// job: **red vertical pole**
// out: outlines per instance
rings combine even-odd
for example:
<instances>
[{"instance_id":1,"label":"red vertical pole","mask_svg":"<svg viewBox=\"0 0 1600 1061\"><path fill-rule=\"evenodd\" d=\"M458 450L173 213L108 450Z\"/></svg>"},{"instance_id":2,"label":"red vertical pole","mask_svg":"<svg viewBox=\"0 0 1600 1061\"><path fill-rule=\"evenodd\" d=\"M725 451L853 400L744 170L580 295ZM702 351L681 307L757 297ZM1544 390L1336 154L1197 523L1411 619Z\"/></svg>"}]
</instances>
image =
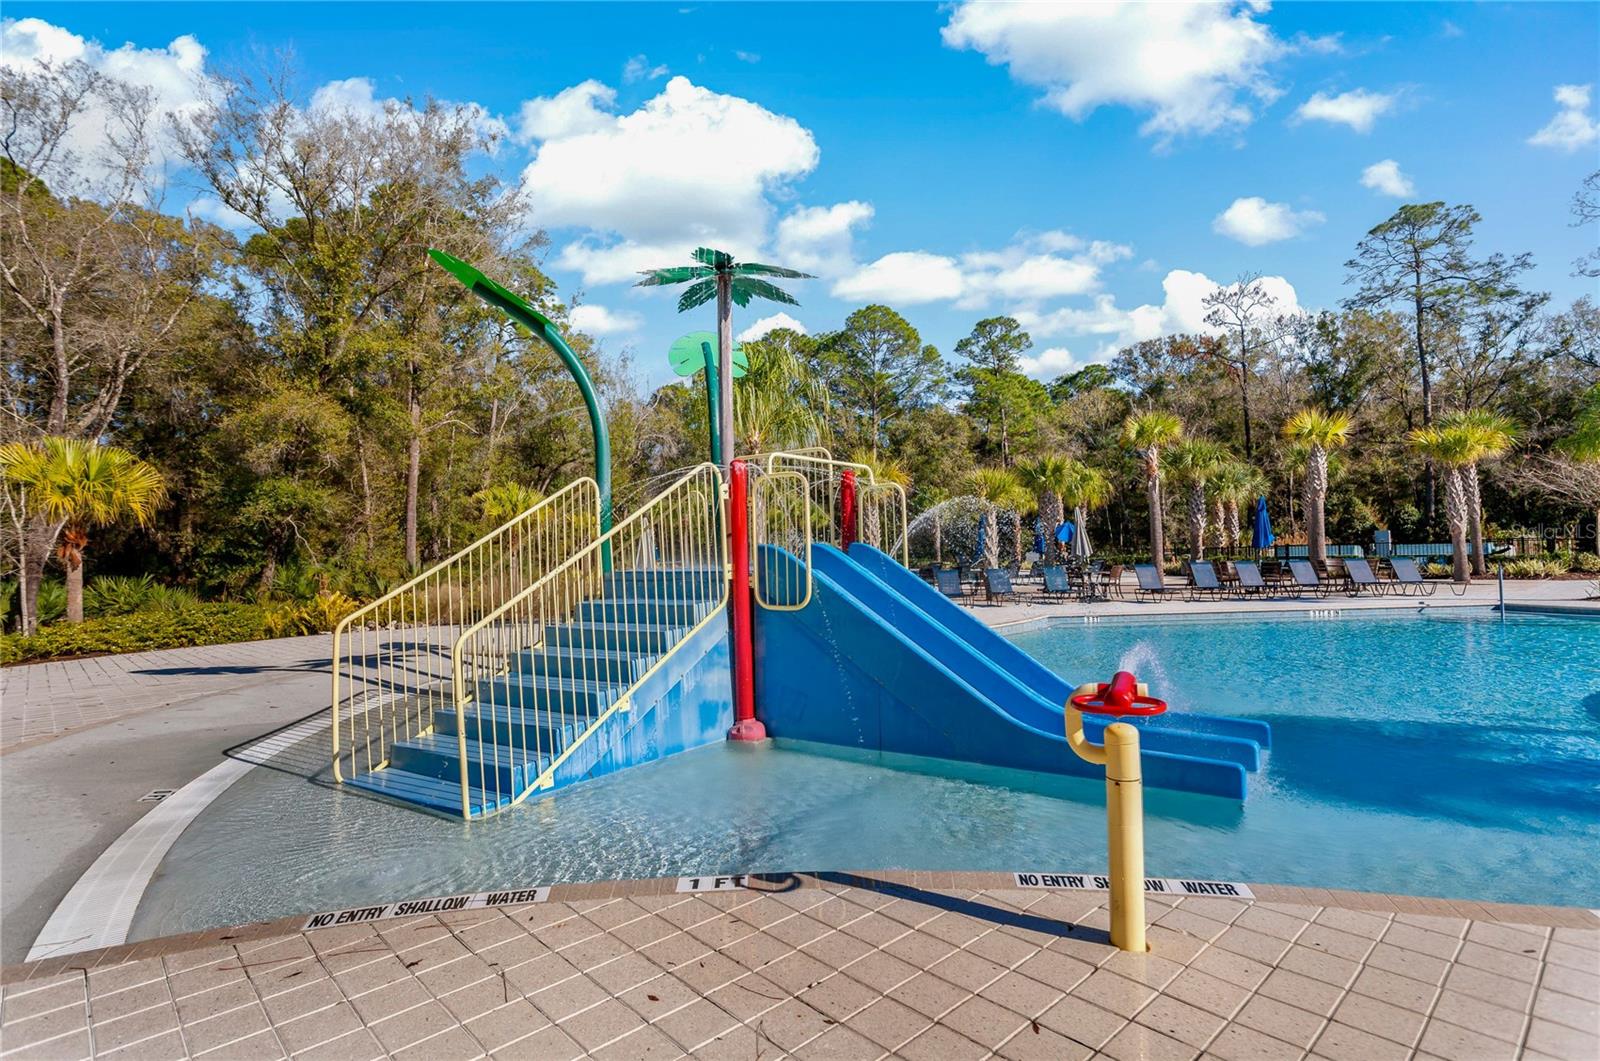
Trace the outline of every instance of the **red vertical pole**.
<instances>
[{"instance_id":1,"label":"red vertical pole","mask_svg":"<svg viewBox=\"0 0 1600 1061\"><path fill-rule=\"evenodd\" d=\"M745 461L735 460L730 463L729 492L730 557L732 564L730 596L731 646L735 721L727 736L734 741L755 741L767 739L764 725L754 717L753 698L753 646L750 591L749 586L748 473Z\"/></svg>"}]
</instances>

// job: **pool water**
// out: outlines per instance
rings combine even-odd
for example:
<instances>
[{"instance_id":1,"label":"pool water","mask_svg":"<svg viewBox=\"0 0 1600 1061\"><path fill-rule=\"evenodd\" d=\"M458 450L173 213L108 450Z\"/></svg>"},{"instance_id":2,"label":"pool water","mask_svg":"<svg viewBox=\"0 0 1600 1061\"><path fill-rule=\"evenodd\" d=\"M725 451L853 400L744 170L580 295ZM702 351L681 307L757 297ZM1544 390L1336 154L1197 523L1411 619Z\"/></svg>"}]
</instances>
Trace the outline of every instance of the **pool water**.
<instances>
[{"instance_id":1,"label":"pool water","mask_svg":"<svg viewBox=\"0 0 1600 1061\"><path fill-rule=\"evenodd\" d=\"M1175 708L1262 718L1273 725L1274 746L1244 803L1152 790L1147 792L1147 867L1150 873L1523 902L1600 906L1600 621L1434 608L1339 617L1078 622L1015 635L1017 643L1075 683L1131 668ZM132 939L382 900L482 889L625 877L862 868L1094 871L1106 865L1102 783L982 772L984 781L852 761L779 746L755 749L717 745L578 786L472 825L407 811L271 770L254 770L210 806L173 846L138 910Z\"/></svg>"}]
</instances>

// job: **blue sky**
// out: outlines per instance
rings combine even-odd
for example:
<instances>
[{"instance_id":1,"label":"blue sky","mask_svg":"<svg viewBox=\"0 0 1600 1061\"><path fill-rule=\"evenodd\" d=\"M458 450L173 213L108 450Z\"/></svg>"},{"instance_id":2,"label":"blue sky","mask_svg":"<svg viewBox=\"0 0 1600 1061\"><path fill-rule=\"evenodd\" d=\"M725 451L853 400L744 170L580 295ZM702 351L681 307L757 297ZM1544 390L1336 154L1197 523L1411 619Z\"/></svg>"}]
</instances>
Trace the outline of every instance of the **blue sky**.
<instances>
[{"instance_id":1,"label":"blue sky","mask_svg":"<svg viewBox=\"0 0 1600 1061\"><path fill-rule=\"evenodd\" d=\"M678 333L711 325L709 309L680 319L669 296L629 288L631 269L671 263L702 239L749 257L807 266L822 278L792 286L803 306L787 311L812 332L832 328L867 300L893 304L946 353L979 317L1012 312L1035 334L1033 371L1043 379L1100 358L1132 339L1199 326L1199 298L1246 270L1268 275L1285 307L1330 308L1345 294L1343 263L1366 230L1405 201L1471 202L1483 215L1480 249L1535 254L1533 282L1567 303L1595 286L1569 274L1600 233L1570 227L1569 201L1585 175L1600 166L1596 98L1600 4L1254 4L1111 6L702 4L437 5L425 4L45 4L14 0L6 5L5 62L74 54L148 84L174 108L191 103L193 73L254 67L263 53L292 52L306 105L363 107L393 96L476 103L505 142L484 164L529 188L531 218L553 236L547 268L585 307L577 318L614 350L630 348L652 384L667 379L664 350ZM179 176L168 207L208 211L205 193ZM740 331L778 309L753 306L735 321Z\"/></svg>"}]
</instances>

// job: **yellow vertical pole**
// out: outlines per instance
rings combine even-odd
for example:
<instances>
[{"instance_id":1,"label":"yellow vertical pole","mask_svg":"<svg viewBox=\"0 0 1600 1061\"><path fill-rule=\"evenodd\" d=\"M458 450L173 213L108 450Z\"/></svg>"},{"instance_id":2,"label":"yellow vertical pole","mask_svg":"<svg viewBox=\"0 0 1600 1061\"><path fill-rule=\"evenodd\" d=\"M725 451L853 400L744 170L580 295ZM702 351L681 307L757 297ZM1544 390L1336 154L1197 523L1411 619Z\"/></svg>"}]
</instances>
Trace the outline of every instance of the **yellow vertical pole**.
<instances>
[{"instance_id":1,"label":"yellow vertical pole","mask_svg":"<svg viewBox=\"0 0 1600 1061\"><path fill-rule=\"evenodd\" d=\"M1105 731L1108 841L1111 885L1110 897L1111 941L1120 950L1142 953L1149 949L1146 942L1144 846L1139 736L1135 726L1119 722L1108 726Z\"/></svg>"}]
</instances>

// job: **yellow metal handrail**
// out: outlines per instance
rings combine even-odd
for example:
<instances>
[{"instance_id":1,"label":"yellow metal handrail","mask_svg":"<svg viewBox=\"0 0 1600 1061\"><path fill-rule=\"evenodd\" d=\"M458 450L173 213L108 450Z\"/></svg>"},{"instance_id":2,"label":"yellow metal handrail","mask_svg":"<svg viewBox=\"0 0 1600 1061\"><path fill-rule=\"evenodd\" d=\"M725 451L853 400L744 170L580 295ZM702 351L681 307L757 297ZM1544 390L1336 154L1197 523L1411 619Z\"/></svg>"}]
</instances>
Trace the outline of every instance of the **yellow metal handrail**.
<instances>
[{"instance_id":1,"label":"yellow metal handrail","mask_svg":"<svg viewBox=\"0 0 1600 1061\"><path fill-rule=\"evenodd\" d=\"M463 816L472 817L472 791L480 792L485 812L520 801L533 791L551 786L555 770L613 713L627 709L635 689L665 664L675 650L721 613L728 600L729 559L725 534L725 492L720 471L710 463L695 467L617 525L463 630L451 648ZM469 757L469 739L483 749L494 744L493 763L485 754Z\"/></svg>"},{"instance_id":2,"label":"yellow metal handrail","mask_svg":"<svg viewBox=\"0 0 1600 1061\"><path fill-rule=\"evenodd\" d=\"M595 538L599 530L600 494L595 480L584 476L435 565L339 621L332 635L332 762L335 781L344 781L386 766L393 743L425 734L432 728L435 708L447 703L450 668L446 653L459 631L559 565Z\"/></svg>"},{"instance_id":3,"label":"yellow metal handrail","mask_svg":"<svg viewBox=\"0 0 1600 1061\"><path fill-rule=\"evenodd\" d=\"M822 527L816 538L836 546L840 544L836 507L839 483L845 470L857 472L855 537L893 554L898 541L901 563L909 565L907 502L904 488L897 483L877 481L872 468L865 464L816 456L811 451L774 453L767 456L766 469L769 474L784 469L800 472L807 479L816 524Z\"/></svg>"},{"instance_id":4,"label":"yellow metal handrail","mask_svg":"<svg viewBox=\"0 0 1600 1061\"><path fill-rule=\"evenodd\" d=\"M753 596L757 604L768 610L801 610L808 604L812 595L812 546L814 534L809 483L803 474L793 471L777 471L756 475L751 486L750 557ZM777 563L779 558L770 556L763 562L762 546L772 546L795 557L799 567Z\"/></svg>"}]
</instances>

